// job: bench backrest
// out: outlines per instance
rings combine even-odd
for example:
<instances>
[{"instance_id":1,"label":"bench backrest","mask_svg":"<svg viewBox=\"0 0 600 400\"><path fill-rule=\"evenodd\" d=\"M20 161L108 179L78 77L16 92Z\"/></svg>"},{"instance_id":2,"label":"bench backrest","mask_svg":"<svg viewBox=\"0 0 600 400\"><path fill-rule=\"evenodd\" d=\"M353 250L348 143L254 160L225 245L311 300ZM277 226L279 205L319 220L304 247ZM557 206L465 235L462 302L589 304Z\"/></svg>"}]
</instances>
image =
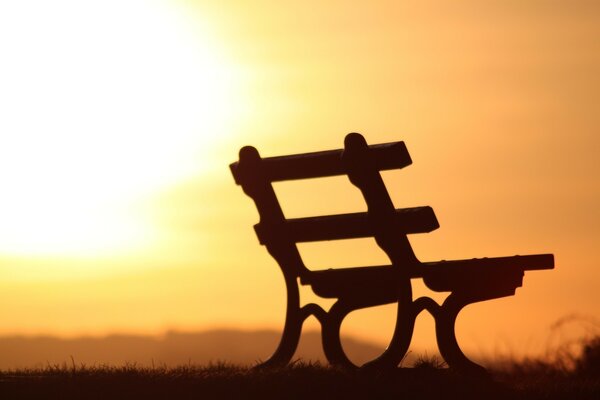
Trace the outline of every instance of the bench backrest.
<instances>
[{"instance_id":1,"label":"bench backrest","mask_svg":"<svg viewBox=\"0 0 600 400\"><path fill-rule=\"evenodd\" d=\"M262 158L254 147L246 146L240 150L239 161L230 165L236 183L242 186L245 193L254 200L260 219L255 229L260 242L279 263L284 273L302 277L310 273L301 259L296 243L301 242L370 237L374 237L378 244L389 256L394 266L403 267L418 262L405 234L429 232L440 227L431 207L421 207L395 210L379 171L402 168L413 163L403 142L388 143L369 146L360 134L352 133L346 136L344 149L275 157ZM346 174L352 183L360 189L368 207L367 213L357 213L290 219L286 219L272 186L272 182L333 176Z\"/></svg>"}]
</instances>

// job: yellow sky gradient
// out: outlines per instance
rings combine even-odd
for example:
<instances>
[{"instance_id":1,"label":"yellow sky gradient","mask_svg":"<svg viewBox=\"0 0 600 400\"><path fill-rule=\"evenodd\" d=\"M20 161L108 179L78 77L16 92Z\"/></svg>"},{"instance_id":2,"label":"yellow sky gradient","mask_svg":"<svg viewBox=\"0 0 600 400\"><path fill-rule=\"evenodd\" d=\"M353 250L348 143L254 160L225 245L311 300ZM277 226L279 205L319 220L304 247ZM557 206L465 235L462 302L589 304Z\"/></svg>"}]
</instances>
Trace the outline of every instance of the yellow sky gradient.
<instances>
[{"instance_id":1,"label":"yellow sky gradient","mask_svg":"<svg viewBox=\"0 0 600 400\"><path fill-rule=\"evenodd\" d=\"M340 148L347 132L360 131L370 143L404 140L414 163L404 170L383 173L396 207L432 205L441 226L436 232L409 237L421 261L536 253L555 253L556 270L528 272L515 297L475 304L461 312L457 326L458 338L465 351L539 353L552 336L551 323L573 313L599 318L600 212L600 5L585 1L333 2L109 1L92 7L65 0L33 8L0 6L0 133L0 334L100 335L109 332L157 333L172 328L190 330L214 327L281 328L284 319L285 293L279 269L257 240L251 227L258 219L252 202L234 183L228 168L242 145L254 145L265 156ZM364 210L359 193L342 177L274 185L288 217ZM300 245L309 267L318 268L388 262L371 240ZM393 305L352 313L342 331L385 344L395 323ZM431 317L419 318L413 344L421 348L434 347ZM417 281L417 295L429 293Z\"/></svg>"}]
</instances>

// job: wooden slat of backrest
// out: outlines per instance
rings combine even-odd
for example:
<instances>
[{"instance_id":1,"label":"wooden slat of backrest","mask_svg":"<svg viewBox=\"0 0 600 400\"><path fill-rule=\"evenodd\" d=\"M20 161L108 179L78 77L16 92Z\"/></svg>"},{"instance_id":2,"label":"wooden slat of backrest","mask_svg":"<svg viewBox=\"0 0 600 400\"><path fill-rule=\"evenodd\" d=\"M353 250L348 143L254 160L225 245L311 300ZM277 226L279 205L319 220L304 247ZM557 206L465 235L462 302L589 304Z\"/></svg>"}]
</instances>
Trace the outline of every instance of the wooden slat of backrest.
<instances>
[{"instance_id":1,"label":"wooden slat of backrest","mask_svg":"<svg viewBox=\"0 0 600 400\"><path fill-rule=\"evenodd\" d=\"M333 176L346 174L346 170L341 158L343 153L343 149L333 150L276 157L261 158L261 165L265 179L271 182ZM369 156L372 160L376 169L381 170L399 169L410 165L412 161L404 142L393 142L369 146ZM239 173L239 163L230 164L232 173L237 184L240 184Z\"/></svg>"},{"instance_id":2,"label":"wooden slat of backrest","mask_svg":"<svg viewBox=\"0 0 600 400\"><path fill-rule=\"evenodd\" d=\"M272 231L284 231L286 236L295 242L327 241L329 240L350 239L374 236L376 232L367 212L357 213L289 219L282 225L275 228L267 224L261 223L254 226L260 242L264 244L268 241ZM396 235L405 235L411 233L427 233L438 228L439 224L431 207L414 207L416 208L399 209L395 211L391 223L394 227Z\"/></svg>"}]
</instances>

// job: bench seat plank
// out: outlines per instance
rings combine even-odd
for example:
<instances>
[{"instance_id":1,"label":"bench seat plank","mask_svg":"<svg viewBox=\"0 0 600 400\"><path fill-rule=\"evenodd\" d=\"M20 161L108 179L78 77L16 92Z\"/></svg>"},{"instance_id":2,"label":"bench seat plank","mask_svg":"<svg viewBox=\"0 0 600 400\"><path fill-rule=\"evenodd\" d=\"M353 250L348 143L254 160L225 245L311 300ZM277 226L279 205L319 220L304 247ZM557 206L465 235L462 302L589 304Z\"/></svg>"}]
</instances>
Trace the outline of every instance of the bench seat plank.
<instances>
[{"instance_id":1,"label":"bench seat plank","mask_svg":"<svg viewBox=\"0 0 600 400\"><path fill-rule=\"evenodd\" d=\"M527 270L532 270L553 269L554 265L554 258L553 254L538 254L536 255L519 255L503 257L479 258L456 260L445 260L433 262L422 262L422 267L440 270L443 268L447 271L453 271L450 273L457 273L459 269L468 269L487 268L495 266L508 267L515 267Z\"/></svg>"},{"instance_id":2,"label":"bench seat plank","mask_svg":"<svg viewBox=\"0 0 600 400\"><path fill-rule=\"evenodd\" d=\"M481 258L432 262L426 262L422 263L424 283L431 289L437 291L464 291L491 292L495 288L500 290L517 283L516 287L521 285L520 280L526 270L554 269L554 258L552 254L540 254L538 255L531 255L489 258Z\"/></svg>"},{"instance_id":3,"label":"bench seat plank","mask_svg":"<svg viewBox=\"0 0 600 400\"><path fill-rule=\"evenodd\" d=\"M473 294L482 297L496 298L513 294L515 289L521 286L524 271L531 270L552 269L554 265L554 259L552 254L518 256L441 261L435 262L425 262L413 269L410 278L423 278L425 283L430 289L441 292L454 291ZM401 270L391 265L373 266L319 270L312 271L300 280L302 284L312 286L314 292L321 297L329 298L359 296L373 297L373 293L380 291L381 295L376 298L384 297L391 302L390 295L403 275Z\"/></svg>"},{"instance_id":4,"label":"bench seat plank","mask_svg":"<svg viewBox=\"0 0 600 400\"><path fill-rule=\"evenodd\" d=\"M288 219L276 229L270 224L260 223L255 226L255 230L261 244L268 243L268 237L276 232L285 235L294 242L306 242L357 238L373 236L376 232L374 225L367 212ZM427 233L439 228L439 224L432 208L428 206L399 209L395 210L392 222L392 229L397 230L398 234Z\"/></svg>"},{"instance_id":5,"label":"bench seat plank","mask_svg":"<svg viewBox=\"0 0 600 400\"><path fill-rule=\"evenodd\" d=\"M397 301L398 283L401 273L399 269L389 265L377 266L332 269L311 271L310 275L300 280L303 284L311 286L314 293L323 298L343 298L347 301L355 301L359 303L385 304Z\"/></svg>"}]
</instances>

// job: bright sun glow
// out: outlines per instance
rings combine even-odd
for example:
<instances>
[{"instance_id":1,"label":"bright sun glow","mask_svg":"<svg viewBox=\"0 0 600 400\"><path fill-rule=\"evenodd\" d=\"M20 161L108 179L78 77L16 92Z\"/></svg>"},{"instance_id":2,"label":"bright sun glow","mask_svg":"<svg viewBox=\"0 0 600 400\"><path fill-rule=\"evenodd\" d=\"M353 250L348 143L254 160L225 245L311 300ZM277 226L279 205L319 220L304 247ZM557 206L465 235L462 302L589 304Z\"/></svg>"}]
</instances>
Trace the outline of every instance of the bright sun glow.
<instances>
[{"instance_id":1,"label":"bright sun glow","mask_svg":"<svg viewBox=\"0 0 600 400\"><path fill-rule=\"evenodd\" d=\"M0 188L0 254L29 255L65 254L90 256L148 246L154 235L151 224L135 209L136 201L189 175L201 172L209 145L226 131L227 112L232 102L233 80L217 48L202 33L202 27L194 26L179 10L163 1L113 0L94 2L72 0L31 2L0 2Z\"/></svg>"}]
</instances>

